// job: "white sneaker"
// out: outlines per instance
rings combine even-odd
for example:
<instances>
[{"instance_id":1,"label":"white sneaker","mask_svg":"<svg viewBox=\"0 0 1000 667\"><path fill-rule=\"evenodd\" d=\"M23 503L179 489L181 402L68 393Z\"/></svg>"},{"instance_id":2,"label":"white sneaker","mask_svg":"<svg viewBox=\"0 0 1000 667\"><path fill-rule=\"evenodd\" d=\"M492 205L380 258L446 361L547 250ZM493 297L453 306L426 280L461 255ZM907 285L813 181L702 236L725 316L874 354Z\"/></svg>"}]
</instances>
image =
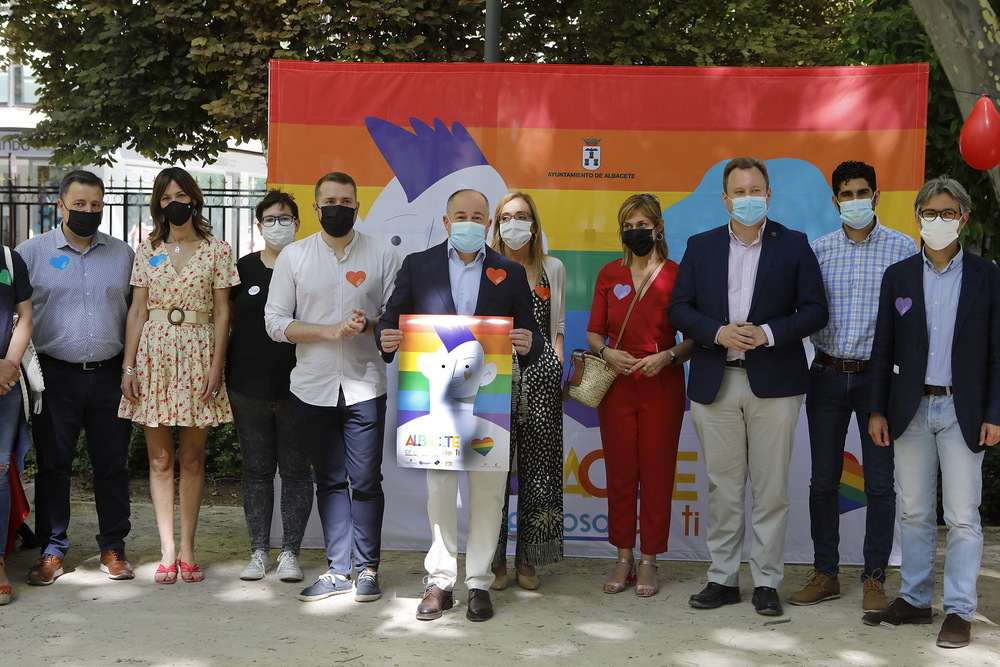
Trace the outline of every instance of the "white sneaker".
<instances>
[{"instance_id":1,"label":"white sneaker","mask_svg":"<svg viewBox=\"0 0 1000 667\"><path fill-rule=\"evenodd\" d=\"M263 550L256 550L252 552L250 560L248 564L240 574L240 579L249 581L253 581L263 579L267 570L272 566L267 551Z\"/></svg>"},{"instance_id":2,"label":"white sneaker","mask_svg":"<svg viewBox=\"0 0 1000 667\"><path fill-rule=\"evenodd\" d=\"M277 558L277 573L280 580L286 582L298 582L302 581L304 577L303 573L298 564L297 556L292 551L282 551Z\"/></svg>"}]
</instances>

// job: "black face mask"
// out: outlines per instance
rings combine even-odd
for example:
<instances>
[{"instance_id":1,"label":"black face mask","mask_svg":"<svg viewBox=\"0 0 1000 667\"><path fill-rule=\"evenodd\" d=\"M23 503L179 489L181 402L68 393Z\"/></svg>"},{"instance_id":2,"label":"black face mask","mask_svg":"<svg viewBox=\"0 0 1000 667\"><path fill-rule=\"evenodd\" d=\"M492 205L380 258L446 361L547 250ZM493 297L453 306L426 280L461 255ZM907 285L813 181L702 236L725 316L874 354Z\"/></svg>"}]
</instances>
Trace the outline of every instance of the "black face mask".
<instances>
[{"instance_id":1,"label":"black face mask","mask_svg":"<svg viewBox=\"0 0 1000 667\"><path fill-rule=\"evenodd\" d=\"M170 202L167 206L162 208L161 211L164 217L170 224L178 226L185 224L192 216L194 211L194 203L185 203L175 200Z\"/></svg>"},{"instance_id":2,"label":"black face mask","mask_svg":"<svg viewBox=\"0 0 1000 667\"><path fill-rule=\"evenodd\" d=\"M622 232L622 240L625 246L629 248L634 255L642 257L645 256L651 252L655 243L651 229L630 229Z\"/></svg>"},{"instance_id":3,"label":"black face mask","mask_svg":"<svg viewBox=\"0 0 1000 667\"><path fill-rule=\"evenodd\" d=\"M319 220L324 231L335 238L339 238L345 236L352 230L354 223L357 209L341 205L333 205L320 207L321 216Z\"/></svg>"},{"instance_id":4,"label":"black face mask","mask_svg":"<svg viewBox=\"0 0 1000 667\"><path fill-rule=\"evenodd\" d=\"M100 226L102 219L102 211L88 212L76 210L70 210L68 219L66 223L68 227L74 234L85 238L93 236Z\"/></svg>"}]
</instances>

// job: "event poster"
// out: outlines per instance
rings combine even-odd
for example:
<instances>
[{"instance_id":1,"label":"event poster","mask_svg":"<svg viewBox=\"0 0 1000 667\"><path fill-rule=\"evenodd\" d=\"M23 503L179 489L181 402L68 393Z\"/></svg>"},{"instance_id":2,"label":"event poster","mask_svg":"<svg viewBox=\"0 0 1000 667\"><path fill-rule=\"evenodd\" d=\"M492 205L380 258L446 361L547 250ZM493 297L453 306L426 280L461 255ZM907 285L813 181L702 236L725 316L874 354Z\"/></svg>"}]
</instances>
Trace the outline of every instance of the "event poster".
<instances>
[{"instance_id":1,"label":"event poster","mask_svg":"<svg viewBox=\"0 0 1000 667\"><path fill-rule=\"evenodd\" d=\"M477 188L493 203L510 190L529 193L536 203L548 252L566 265L565 351L584 347L596 275L604 264L622 258L616 211L627 196L640 192L655 194L661 202L670 259L679 263L690 236L727 223L722 194L722 167L734 156L752 156L767 163L772 193L769 217L814 239L841 227L831 196L830 174L841 161L862 160L877 168L879 223L917 237L913 200L923 181L929 68L926 63L865 67L649 67L452 63L325 63L273 60L270 67L268 184L294 194L304 211L313 200L314 183L327 171L346 171L357 180L360 211L356 229L392 244L401 257L445 242L443 219L447 197L459 188ZM564 404L564 522L566 555L616 555L607 541L607 482L596 410L571 401ZM701 448L686 412L679 445L668 559L704 559L709 555L705 540L708 488ZM429 544L424 476L389 464L384 467L386 502L383 547L422 550ZM808 504L810 456L805 414L797 424L788 492L791 504L786 550L787 562L812 562ZM860 441L854 423L848 436L841 490L842 563L861 563L866 509ZM385 460L395 453L396 371L390 365ZM517 534L519 479L512 478L508 533ZM319 231L318 219L304 212L300 237Z\"/></svg>"},{"instance_id":2,"label":"event poster","mask_svg":"<svg viewBox=\"0 0 1000 667\"><path fill-rule=\"evenodd\" d=\"M399 350L396 443L397 462L400 467L448 470L507 470L509 466L511 411L512 344L508 335L513 326L513 318L451 315L402 315L399 324L403 337Z\"/></svg>"}]
</instances>

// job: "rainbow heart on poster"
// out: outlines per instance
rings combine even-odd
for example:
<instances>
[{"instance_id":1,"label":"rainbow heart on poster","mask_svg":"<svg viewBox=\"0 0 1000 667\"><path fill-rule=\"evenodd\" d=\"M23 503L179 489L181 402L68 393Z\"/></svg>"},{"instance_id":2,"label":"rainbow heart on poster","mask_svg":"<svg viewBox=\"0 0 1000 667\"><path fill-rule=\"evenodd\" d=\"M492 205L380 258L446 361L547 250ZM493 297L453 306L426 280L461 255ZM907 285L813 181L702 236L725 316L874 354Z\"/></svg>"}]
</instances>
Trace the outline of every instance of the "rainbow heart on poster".
<instances>
[{"instance_id":1,"label":"rainbow heart on poster","mask_svg":"<svg viewBox=\"0 0 1000 667\"><path fill-rule=\"evenodd\" d=\"M494 440L490 437L479 439L473 439L472 444L472 449L476 452L485 457L494 447Z\"/></svg>"}]
</instances>

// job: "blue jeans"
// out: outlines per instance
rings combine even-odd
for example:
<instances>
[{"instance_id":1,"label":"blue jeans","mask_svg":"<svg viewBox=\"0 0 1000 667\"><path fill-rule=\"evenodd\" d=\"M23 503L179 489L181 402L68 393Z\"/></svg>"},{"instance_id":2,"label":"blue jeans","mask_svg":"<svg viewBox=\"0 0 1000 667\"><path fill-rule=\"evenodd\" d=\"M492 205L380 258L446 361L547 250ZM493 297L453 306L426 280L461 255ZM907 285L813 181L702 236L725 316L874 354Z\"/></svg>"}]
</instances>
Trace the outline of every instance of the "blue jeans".
<instances>
[{"instance_id":1,"label":"blue jeans","mask_svg":"<svg viewBox=\"0 0 1000 667\"><path fill-rule=\"evenodd\" d=\"M895 442L895 466L902 504L901 543L902 555L900 597L917 608L929 608L934 594L937 527L936 501L937 473L940 465L944 516L948 531L945 556L943 605L945 614L955 613L969 622L973 619L978 600L976 586L983 546L979 507L981 501L983 452L973 453L967 446L956 418L953 396L931 397L924 396L908 428Z\"/></svg>"},{"instance_id":2,"label":"blue jeans","mask_svg":"<svg viewBox=\"0 0 1000 667\"><path fill-rule=\"evenodd\" d=\"M896 504L894 485L893 447L877 447L868 434L870 395L868 372L846 373L814 360L810 370L810 387L806 403L812 462L809 501L812 539L814 544L814 567L819 572L833 578L838 577L840 532L839 497L844 460L845 441L851 417L856 418L860 434L865 496L867 500L865 537L863 546L864 568L861 577L874 576L883 582L892 547Z\"/></svg>"},{"instance_id":3,"label":"blue jeans","mask_svg":"<svg viewBox=\"0 0 1000 667\"><path fill-rule=\"evenodd\" d=\"M9 470L20 424L20 414L22 403L21 386L17 383L7 394L0 396L0 539L6 544L11 506L11 499L8 481ZM0 543L0 560L3 559L4 546Z\"/></svg>"},{"instance_id":4,"label":"blue jeans","mask_svg":"<svg viewBox=\"0 0 1000 667\"><path fill-rule=\"evenodd\" d=\"M306 404L292 393L290 401L299 425L299 432L316 475L316 502L323 530L330 572L347 576L351 573L352 540L354 549L354 564L357 570L370 569L377 570L380 564L381 532L385 504L381 470L387 395L347 406L341 389L338 406L331 407Z\"/></svg>"}]
</instances>

